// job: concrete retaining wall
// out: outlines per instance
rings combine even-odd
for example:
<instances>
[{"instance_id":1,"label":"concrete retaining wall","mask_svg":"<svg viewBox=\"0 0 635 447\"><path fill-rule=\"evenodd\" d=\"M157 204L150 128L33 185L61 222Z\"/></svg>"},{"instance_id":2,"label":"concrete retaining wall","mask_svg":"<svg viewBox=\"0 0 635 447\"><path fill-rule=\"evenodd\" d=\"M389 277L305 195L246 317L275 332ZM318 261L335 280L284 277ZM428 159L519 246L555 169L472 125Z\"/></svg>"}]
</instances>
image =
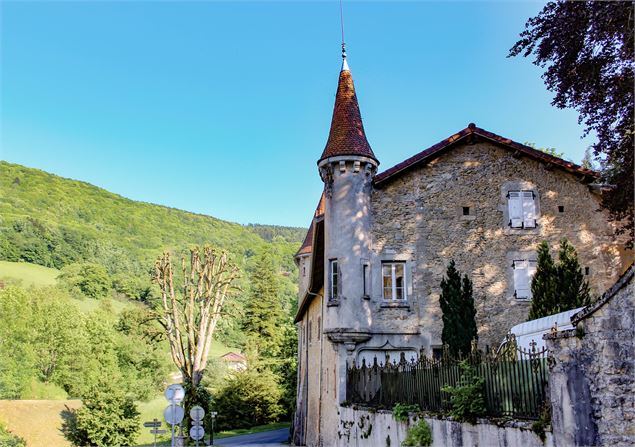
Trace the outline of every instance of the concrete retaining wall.
<instances>
[{"instance_id":1,"label":"concrete retaining wall","mask_svg":"<svg viewBox=\"0 0 635 447\"><path fill-rule=\"evenodd\" d=\"M478 421L476 425L455 422L448 419L439 419L426 417L424 418L431 428L433 437L433 447L459 447L468 446L507 447L511 446L532 447L554 447L551 433L546 433L547 437L544 443L531 429L531 423L509 422L502 426L494 425L483 419ZM335 431L335 438L332 443L328 434L323 440L323 445L366 447L399 447L406 436L409 427L419 422L414 415L406 422L399 422L394 419L391 411L383 411L371 412L367 410L357 410L347 407L340 407L339 414L339 425Z\"/></svg>"}]
</instances>

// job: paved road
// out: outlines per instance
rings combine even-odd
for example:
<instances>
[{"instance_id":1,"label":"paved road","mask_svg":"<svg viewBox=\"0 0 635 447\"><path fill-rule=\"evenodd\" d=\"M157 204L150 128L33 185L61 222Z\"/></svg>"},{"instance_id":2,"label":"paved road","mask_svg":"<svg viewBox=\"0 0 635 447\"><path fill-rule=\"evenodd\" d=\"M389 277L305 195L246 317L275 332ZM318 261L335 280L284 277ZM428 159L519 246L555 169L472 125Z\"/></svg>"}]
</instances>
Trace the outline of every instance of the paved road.
<instances>
[{"instance_id":1,"label":"paved road","mask_svg":"<svg viewBox=\"0 0 635 447\"><path fill-rule=\"evenodd\" d=\"M289 436L289 429L286 428L281 429L245 435L229 437L215 440L215 445L224 446L243 446L256 447L265 446L269 447L274 446L288 446L286 442Z\"/></svg>"}]
</instances>

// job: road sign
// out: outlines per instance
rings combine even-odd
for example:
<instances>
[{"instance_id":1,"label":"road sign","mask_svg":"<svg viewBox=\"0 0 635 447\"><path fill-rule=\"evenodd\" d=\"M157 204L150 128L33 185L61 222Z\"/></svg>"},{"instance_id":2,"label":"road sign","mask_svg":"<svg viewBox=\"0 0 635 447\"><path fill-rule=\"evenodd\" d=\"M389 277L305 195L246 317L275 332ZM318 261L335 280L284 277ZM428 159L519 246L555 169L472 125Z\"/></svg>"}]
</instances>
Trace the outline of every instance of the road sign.
<instances>
[{"instance_id":1,"label":"road sign","mask_svg":"<svg viewBox=\"0 0 635 447\"><path fill-rule=\"evenodd\" d=\"M203 438L205 433L203 427L198 425L197 425L190 427L190 436L193 440L197 441Z\"/></svg>"},{"instance_id":2,"label":"road sign","mask_svg":"<svg viewBox=\"0 0 635 447\"><path fill-rule=\"evenodd\" d=\"M165 398L171 403L178 404L183 401L185 393L184 388L179 384L171 384L166 390L164 394Z\"/></svg>"},{"instance_id":3,"label":"road sign","mask_svg":"<svg viewBox=\"0 0 635 447\"><path fill-rule=\"evenodd\" d=\"M184 417L184 409L177 405L169 405L164 411L164 417L167 423L171 425L176 425L180 424Z\"/></svg>"},{"instance_id":4,"label":"road sign","mask_svg":"<svg viewBox=\"0 0 635 447\"><path fill-rule=\"evenodd\" d=\"M161 427L162 423L162 422L155 418L153 421L144 422L144 427L148 427L153 428Z\"/></svg>"},{"instance_id":5,"label":"road sign","mask_svg":"<svg viewBox=\"0 0 635 447\"><path fill-rule=\"evenodd\" d=\"M202 421L203 418L205 414L205 412L203 408L197 405L191 408L190 415L193 421Z\"/></svg>"},{"instance_id":6,"label":"road sign","mask_svg":"<svg viewBox=\"0 0 635 447\"><path fill-rule=\"evenodd\" d=\"M167 430L163 429L152 429L154 430L150 430L150 433L154 435L158 435L165 434Z\"/></svg>"}]
</instances>

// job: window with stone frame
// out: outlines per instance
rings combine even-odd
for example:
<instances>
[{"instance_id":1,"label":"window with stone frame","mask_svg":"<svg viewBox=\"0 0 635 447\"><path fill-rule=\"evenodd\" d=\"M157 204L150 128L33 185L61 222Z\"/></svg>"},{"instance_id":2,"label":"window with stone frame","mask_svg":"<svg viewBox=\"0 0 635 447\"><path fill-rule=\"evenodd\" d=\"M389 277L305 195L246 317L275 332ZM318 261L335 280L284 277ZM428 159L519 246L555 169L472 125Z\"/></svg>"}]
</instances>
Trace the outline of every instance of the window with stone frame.
<instances>
[{"instance_id":1,"label":"window with stone frame","mask_svg":"<svg viewBox=\"0 0 635 447\"><path fill-rule=\"evenodd\" d=\"M536 261L534 260L520 259L522 260L514 260L512 264L514 284L514 297L518 299L523 299L527 300L532 298L531 283L536 270Z\"/></svg>"},{"instance_id":2,"label":"window with stone frame","mask_svg":"<svg viewBox=\"0 0 635 447\"><path fill-rule=\"evenodd\" d=\"M507 195L508 204L509 226L512 228L528 229L536 227L536 196L534 191L524 190L518 191L509 191Z\"/></svg>"},{"instance_id":3,"label":"window with stone frame","mask_svg":"<svg viewBox=\"0 0 635 447\"><path fill-rule=\"evenodd\" d=\"M407 299L406 280L405 274L406 270L405 266L405 262L391 262L382 262L383 299L389 301L404 301Z\"/></svg>"},{"instance_id":4,"label":"window with stone frame","mask_svg":"<svg viewBox=\"0 0 635 447\"><path fill-rule=\"evenodd\" d=\"M334 300L338 299L341 288L341 283L340 285L341 277L341 273L339 268L338 259L331 259L329 262L329 299Z\"/></svg>"}]
</instances>

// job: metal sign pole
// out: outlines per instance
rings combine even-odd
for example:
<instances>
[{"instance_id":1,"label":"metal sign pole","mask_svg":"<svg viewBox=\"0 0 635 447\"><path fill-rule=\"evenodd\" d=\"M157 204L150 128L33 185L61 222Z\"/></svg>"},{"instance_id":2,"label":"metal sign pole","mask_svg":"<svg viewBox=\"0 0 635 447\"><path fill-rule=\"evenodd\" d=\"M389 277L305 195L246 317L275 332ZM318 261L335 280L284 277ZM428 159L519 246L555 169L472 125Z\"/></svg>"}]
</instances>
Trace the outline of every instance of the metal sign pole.
<instances>
[{"instance_id":1,"label":"metal sign pole","mask_svg":"<svg viewBox=\"0 0 635 447\"><path fill-rule=\"evenodd\" d=\"M175 447L175 424L171 424L171 447ZM175 411L174 409L175 405L176 404L172 403L173 413L174 415Z\"/></svg>"}]
</instances>

